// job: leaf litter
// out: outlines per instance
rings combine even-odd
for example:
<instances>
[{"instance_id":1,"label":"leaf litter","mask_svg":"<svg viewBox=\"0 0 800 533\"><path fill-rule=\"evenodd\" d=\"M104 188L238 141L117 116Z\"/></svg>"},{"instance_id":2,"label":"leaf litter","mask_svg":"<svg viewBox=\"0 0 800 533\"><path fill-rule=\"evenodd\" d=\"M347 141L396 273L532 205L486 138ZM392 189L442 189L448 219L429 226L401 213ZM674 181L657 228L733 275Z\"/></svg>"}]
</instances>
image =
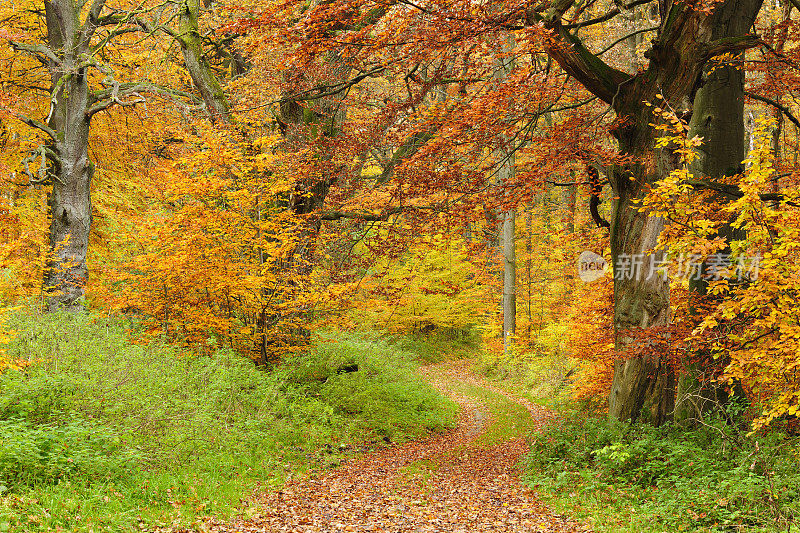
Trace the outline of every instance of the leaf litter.
<instances>
[{"instance_id":1,"label":"leaf litter","mask_svg":"<svg viewBox=\"0 0 800 533\"><path fill-rule=\"evenodd\" d=\"M493 391L528 409L537 428L553 417L551 412L524 399L517 398L471 374L464 364L450 363L424 367L421 372L430 383L458 403L461 409L457 428L428 438L383 448L351 459L337 469L320 471L288 482L279 490L256 495L255 512L226 522L209 516L199 526L199 530L211 533L312 532L409 532L430 533L523 532L583 533L592 531L587 526L551 510L537 498L535 492L521 483L519 461L530 448L523 436L486 447L478 447L475 442L489 427L491 418L485 405L477 399L459 394L452 389L452 383L464 383Z\"/></svg>"}]
</instances>

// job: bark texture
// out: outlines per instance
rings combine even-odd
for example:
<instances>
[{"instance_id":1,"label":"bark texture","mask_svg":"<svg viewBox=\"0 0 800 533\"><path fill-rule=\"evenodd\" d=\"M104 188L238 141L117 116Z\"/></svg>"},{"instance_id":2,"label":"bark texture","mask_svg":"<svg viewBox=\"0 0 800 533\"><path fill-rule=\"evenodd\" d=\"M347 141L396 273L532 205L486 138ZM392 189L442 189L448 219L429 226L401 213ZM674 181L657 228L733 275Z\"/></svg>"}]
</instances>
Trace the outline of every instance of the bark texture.
<instances>
[{"instance_id":1,"label":"bark texture","mask_svg":"<svg viewBox=\"0 0 800 533\"><path fill-rule=\"evenodd\" d=\"M516 275L515 230L516 212L513 208L504 213L503 232L504 281L503 288L503 314L504 320L503 329L504 351L506 356L513 354L513 345L516 332Z\"/></svg>"},{"instance_id":2,"label":"bark texture","mask_svg":"<svg viewBox=\"0 0 800 533\"><path fill-rule=\"evenodd\" d=\"M734 65L729 61L722 65L715 65L705 68L701 85L698 89L694 99L688 135L703 137L703 142L697 150L697 157L689 167L694 180L723 185L721 178L742 172L745 155L744 75L741 55ZM682 364L677 385L675 419L682 421L702 418L703 414L724 402L727 395L723 388L711 382L713 376L708 369L696 363ZM713 15L712 38L719 39L744 35L754 23L761 2L742 0L715 11ZM718 235L729 242L744 238L743 234L727 223L721 226ZM709 282L701 278L690 280L690 288L696 297L705 296ZM721 206L732 199L723 194L716 194L710 199ZM730 254L730 246L720 252Z\"/></svg>"},{"instance_id":3,"label":"bark texture","mask_svg":"<svg viewBox=\"0 0 800 533\"><path fill-rule=\"evenodd\" d=\"M47 295L47 310L52 311L62 308L78 309L82 307L88 275L87 260L88 242L92 219L90 189L94 166L88 155L88 141L91 116L88 112L94 100L87 81L88 68L80 57L87 51L97 13L91 11L84 24L80 24L80 10L73 0L56 0L44 3L49 53L48 69L51 82L51 106L47 124L55 134L50 143L51 177L53 187L50 202L51 219L50 234L51 259L45 274L44 285Z\"/></svg>"},{"instance_id":4,"label":"bark texture","mask_svg":"<svg viewBox=\"0 0 800 533\"><path fill-rule=\"evenodd\" d=\"M201 5L199 0L184 0L180 8L178 41L181 47L184 59L184 63L195 87L200 94L212 122L230 122L230 112L229 105L222 86L210 66L203 52L202 40L199 28L199 20Z\"/></svg>"},{"instance_id":5,"label":"bark texture","mask_svg":"<svg viewBox=\"0 0 800 533\"><path fill-rule=\"evenodd\" d=\"M625 73L604 63L584 47L580 40L561 25L561 17L573 2L555 2L544 22L555 35L548 53L570 74L596 95L611 105L618 116L613 133L617 140L620 154L629 158L631 163L614 167L609 176L616 197L611 224L611 248L615 269L615 303L614 320L617 349L627 356L615 362L615 373L609 400L609 413L612 418L634 421L644 419L658 425L670 418L674 407L674 374L661 349L661 329L669 324L669 293L666 281L654 272L660 257L649 254L664 226L663 220L638 211L633 204L646 193L647 188L673 169L677 162L668 149L655 150L656 129L652 125L662 121L643 102L657 102L658 94L676 111L688 114L701 83L704 66L710 58L721 53L741 51L755 44L755 39L742 32L722 28L726 15L744 9L757 12L761 1L726 0L718 3L711 14L696 10L685 2L660 2L661 22L659 32L646 56L649 61L647 68L634 74Z\"/></svg>"}]
</instances>

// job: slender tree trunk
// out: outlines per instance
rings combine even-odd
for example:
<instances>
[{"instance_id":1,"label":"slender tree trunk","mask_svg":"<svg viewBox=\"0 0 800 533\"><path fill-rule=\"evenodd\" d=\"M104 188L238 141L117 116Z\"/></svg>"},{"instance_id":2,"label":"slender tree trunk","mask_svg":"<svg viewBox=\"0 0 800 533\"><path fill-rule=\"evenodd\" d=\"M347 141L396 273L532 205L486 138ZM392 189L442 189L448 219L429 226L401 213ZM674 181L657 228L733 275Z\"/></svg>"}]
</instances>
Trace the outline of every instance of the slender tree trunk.
<instances>
[{"instance_id":1,"label":"slender tree trunk","mask_svg":"<svg viewBox=\"0 0 800 533\"><path fill-rule=\"evenodd\" d=\"M525 212L526 248L525 266L526 294L527 299L526 304L526 310L527 320L525 336L529 347L531 343L532 317L532 235L533 228L532 221L532 206L528 205Z\"/></svg>"},{"instance_id":2,"label":"slender tree trunk","mask_svg":"<svg viewBox=\"0 0 800 533\"><path fill-rule=\"evenodd\" d=\"M516 331L516 244L515 240L516 218L516 211L513 207L502 213L502 236L503 274L503 297L502 301L503 323L503 337L504 355L507 357L513 354L513 348ZM516 170L516 160L513 143L507 145L509 139L501 138L504 147L497 151L501 162L497 178L500 186L504 188L513 180ZM500 51L494 76L498 83L502 82L508 75L514 67L513 61L506 56L514 51L515 42L511 34L501 37Z\"/></svg>"},{"instance_id":3,"label":"slender tree trunk","mask_svg":"<svg viewBox=\"0 0 800 533\"><path fill-rule=\"evenodd\" d=\"M504 353L507 357L513 354L513 346L516 333L516 277L515 226L516 212L513 208L504 213L503 234L504 280L503 288L504 346Z\"/></svg>"}]
</instances>

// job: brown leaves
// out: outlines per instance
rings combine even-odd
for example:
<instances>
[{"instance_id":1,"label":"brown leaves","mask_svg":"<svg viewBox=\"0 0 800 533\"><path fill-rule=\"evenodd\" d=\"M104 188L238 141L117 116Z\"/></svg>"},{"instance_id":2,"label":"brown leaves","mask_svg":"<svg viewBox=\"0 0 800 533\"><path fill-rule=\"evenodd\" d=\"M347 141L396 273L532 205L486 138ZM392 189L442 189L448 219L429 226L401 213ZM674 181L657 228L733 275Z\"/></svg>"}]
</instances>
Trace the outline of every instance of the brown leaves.
<instances>
[{"instance_id":1,"label":"brown leaves","mask_svg":"<svg viewBox=\"0 0 800 533\"><path fill-rule=\"evenodd\" d=\"M518 478L518 462L528 448L524 439L519 438L487 448L478 448L472 441L490 425L482 406L467 398L455 397L463 409L458 429L423 440L384 449L353 460L336 470L315 474L296 482L291 482L280 491L263 495L258 514L228 524L212 520L206 524L213 532L341 532L345 531L372 532L481 532L485 531L520 532L561 532L588 531L584 527L554 513L541 503L533 492L521 484ZM447 390L448 380L453 379L497 390L464 373L463 369L454 368L433 384ZM550 415L541 408L528 404L535 418L542 420Z\"/></svg>"}]
</instances>

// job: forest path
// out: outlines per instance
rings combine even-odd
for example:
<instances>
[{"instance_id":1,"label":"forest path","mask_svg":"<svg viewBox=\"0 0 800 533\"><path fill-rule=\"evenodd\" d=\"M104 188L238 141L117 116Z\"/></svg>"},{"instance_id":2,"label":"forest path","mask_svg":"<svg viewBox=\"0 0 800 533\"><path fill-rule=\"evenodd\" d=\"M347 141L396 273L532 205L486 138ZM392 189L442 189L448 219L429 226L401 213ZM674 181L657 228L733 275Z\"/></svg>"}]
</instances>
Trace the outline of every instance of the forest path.
<instances>
[{"instance_id":1,"label":"forest path","mask_svg":"<svg viewBox=\"0 0 800 533\"><path fill-rule=\"evenodd\" d=\"M425 532L468 533L489 531L508 532L586 532L587 528L553 512L538 500L533 492L519 481L518 462L527 449L524 435L542 424L550 415L546 409L508 394L471 373L464 361L422 367L420 376L462 406L459 422L455 429L426 439L386 448L355 458L338 468L287 483L281 490L263 495L258 514L231 522L206 523L207 532Z\"/></svg>"}]
</instances>

